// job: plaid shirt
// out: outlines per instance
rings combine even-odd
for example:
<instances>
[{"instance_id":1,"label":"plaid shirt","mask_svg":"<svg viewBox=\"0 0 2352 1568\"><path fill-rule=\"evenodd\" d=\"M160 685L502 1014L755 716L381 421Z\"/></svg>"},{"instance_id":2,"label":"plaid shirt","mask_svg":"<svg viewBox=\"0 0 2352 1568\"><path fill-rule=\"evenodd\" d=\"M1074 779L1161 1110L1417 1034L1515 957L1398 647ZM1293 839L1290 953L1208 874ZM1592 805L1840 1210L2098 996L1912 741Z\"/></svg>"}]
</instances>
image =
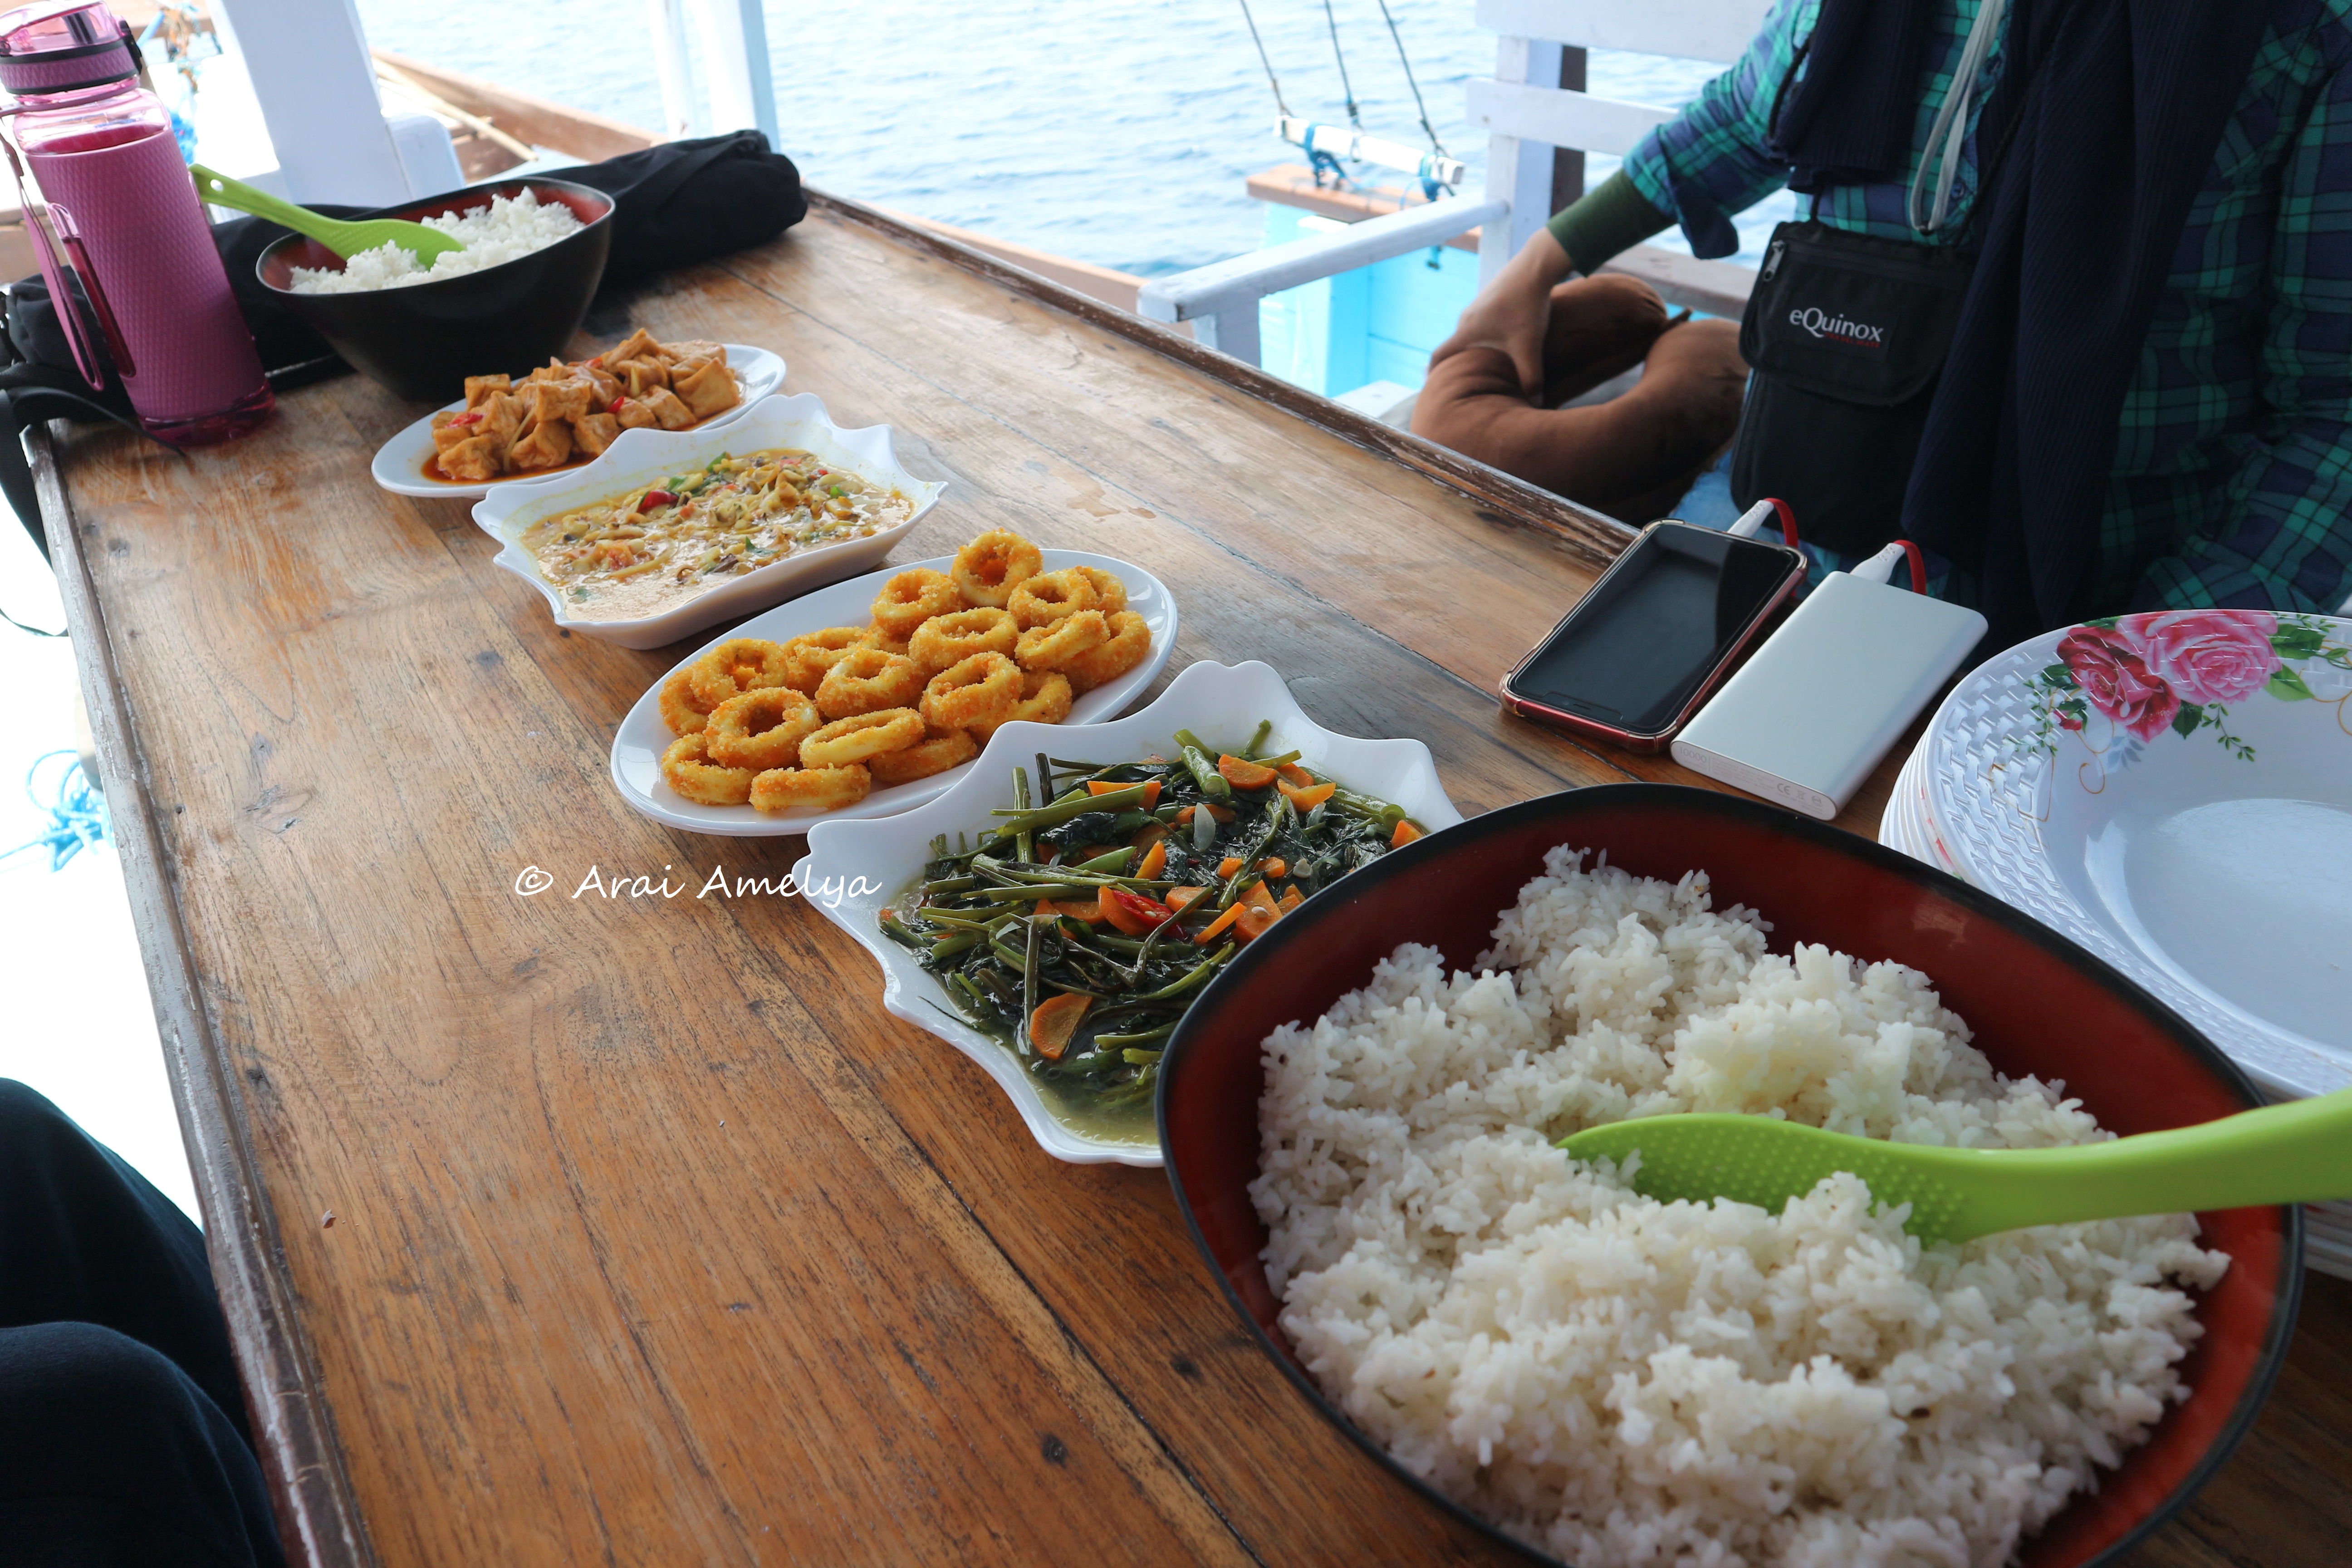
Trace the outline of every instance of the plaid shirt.
<instances>
[{"instance_id":1,"label":"plaid shirt","mask_svg":"<svg viewBox=\"0 0 2352 1568\"><path fill-rule=\"evenodd\" d=\"M2125 400L2087 604L2094 611L2220 605L2333 613L2352 591L2352 0L2296 0L2268 29L2185 226ZM1699 233L1783 186L1790 171L1763 150L1774 99L1817 10L1817 0L1779 0L1746 55L1626 156L1623 171L1652 204ZM1910 153L1900 179L1827 190L1813 214L1827 224L1914 241L1905 213L1908 187L1979 6L1978 0L1941 0ZM1977 115L2001 68L2003 49L1996 45L1976 93L1946 233L1958 233L1976 186Z\"/></svg>"}]
</instances>

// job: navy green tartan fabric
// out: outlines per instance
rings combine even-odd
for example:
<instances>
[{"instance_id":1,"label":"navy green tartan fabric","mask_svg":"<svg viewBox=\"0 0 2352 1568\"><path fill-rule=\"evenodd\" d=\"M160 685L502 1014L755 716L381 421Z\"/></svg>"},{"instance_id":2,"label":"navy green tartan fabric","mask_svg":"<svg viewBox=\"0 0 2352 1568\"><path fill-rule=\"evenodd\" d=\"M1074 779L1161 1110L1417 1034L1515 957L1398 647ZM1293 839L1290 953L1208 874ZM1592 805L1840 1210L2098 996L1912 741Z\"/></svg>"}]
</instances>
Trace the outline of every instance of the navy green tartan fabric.
<instances>
[{"instance_id":1,"label":"navy green tartan fabric","mask_svg":"<svg viewBox=\"0 0 2352 1568\"><path fill-rule=\"evenodd\" d=\"M2126 400L2084 613L2220 605L2333 613L2352 592L2352 0L2282 0L2187 221ZM1773 102L1812 24L1818 0L1779 0L1746 55L1626 155L1624 172L1647 199L1694 235L1720 234L1725 214L1743 210L1785 184L1789 171L1764 150ZM1905 216L1908 186L1978 7L1977 0L1943 0L1930 40L1909 165L1899 180L1836 187L1815 198L1811 216L1841 227L1916 241ZM1957 235L1976 187L1979 153L1973 110L1946 234ZM1974 102L1983 104L2003 62L1997 45ZM1954 574L1949 591L1966 598L1965 574Z\"/></svg>"}]
</instances>

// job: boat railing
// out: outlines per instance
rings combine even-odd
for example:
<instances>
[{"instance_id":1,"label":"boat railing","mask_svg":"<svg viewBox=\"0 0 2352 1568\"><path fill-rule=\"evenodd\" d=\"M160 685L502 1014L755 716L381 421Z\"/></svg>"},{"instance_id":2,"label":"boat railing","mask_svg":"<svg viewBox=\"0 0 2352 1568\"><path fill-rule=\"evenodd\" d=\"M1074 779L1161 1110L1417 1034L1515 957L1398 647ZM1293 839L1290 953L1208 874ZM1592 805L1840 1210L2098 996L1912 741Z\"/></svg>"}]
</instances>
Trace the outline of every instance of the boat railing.
<instances>
[{"instance_id":1,"label":"boat railing","mask_svg":"<svg viewBox=\"0 0 2352 1568\"><path fill-rule=\"evenodd\" d=\"M1736 60L1760 26L1768 0L1653 0L1635 7L1612 0L1478 0L1477 24L1498 34L1496 72L1466 83L1466 119L1490 137L1482 195L1406 205L1349 226L1149 281L1138 295L1138 313L1167 322L1192 321L1199 340L1254 364L1261 362L1257 308L1265 296L1478 232L1482 279L1491 279L1561 204L1580 193L1582 153L1623 154L1674 111L1666 108L1601 97L1583 90L1585 50L1596 47L1719 63ZM1753 272L1640 246L1608 268L1651 279L1669 301L1719 314L1738 314Z\"/></svg>"}]
</instances>

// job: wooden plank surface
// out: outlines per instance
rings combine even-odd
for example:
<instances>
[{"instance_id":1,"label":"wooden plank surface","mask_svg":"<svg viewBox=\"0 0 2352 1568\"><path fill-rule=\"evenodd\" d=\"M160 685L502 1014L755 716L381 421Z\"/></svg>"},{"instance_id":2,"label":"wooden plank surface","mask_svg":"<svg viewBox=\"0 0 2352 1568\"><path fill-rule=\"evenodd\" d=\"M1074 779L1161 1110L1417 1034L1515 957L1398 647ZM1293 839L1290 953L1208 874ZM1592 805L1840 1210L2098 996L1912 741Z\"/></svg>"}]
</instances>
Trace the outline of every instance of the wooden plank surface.
<instances>
[{"instance_id":1,"label":"wooden plank surface","mask_svg":"<svg viewBox=\"0 0 2352 1568\"><path fill-rule=\"evenodd\" d=\"M1051 1162L976 1067L879 1011L871 961L796 900L572 897L584 878L781 874L800 840L708 840L659 829L624 808L604 778L616 720L682 650L639 655L556 630L457 504L386 497L366 479L368 456L415 412L355 377L298 392L272 427L233 448L175 457L104 431L71 433L59 461L76 519L59 557L124 847L227 1301L297 1544L318 1563L1507 1562L1387 1479L1301 1403L1241 1332L1192 1252L1158 1173ZM893 423L910 468L951 488L899 556L939 554L992 525L1135 560L1178 589L1185 614L1176 660L1265 658L1330 727L1426 739L1465 813L1589 782L1681 775L1666 762L1585 748L1497 713L1494 682L1585 587L1620 531L1215 357L840 205L824 202L782 242L675 279L598 327L765 343L843 424ZM2328 1292L2256 1444L2145 1562L2290 1563L2294 1542L2344 1535L2273 1519L2286 1462L2341 1470L2344 1300ZM1874 830L1885 774L1845 821ZM536 898L513 890L526 865L556 879Z\"/></svg>"}]
</instances>

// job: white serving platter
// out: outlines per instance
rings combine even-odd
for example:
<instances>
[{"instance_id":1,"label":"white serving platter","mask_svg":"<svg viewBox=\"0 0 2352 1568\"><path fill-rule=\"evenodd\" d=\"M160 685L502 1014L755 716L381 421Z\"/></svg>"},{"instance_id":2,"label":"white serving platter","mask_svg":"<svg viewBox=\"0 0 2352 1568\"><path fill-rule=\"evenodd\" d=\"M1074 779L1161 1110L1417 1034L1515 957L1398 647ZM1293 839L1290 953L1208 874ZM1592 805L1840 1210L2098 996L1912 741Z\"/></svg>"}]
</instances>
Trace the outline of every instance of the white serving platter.
<instances>
[{"instance_id":1,"label":"white serving platter","mask_svg":"<svg viewBox=\"0 0 2352 1568\"><path fill-rule=\"evenodd\" d=\"M907 811L947 791L978 765L976 762L923 780L876 790L856 805L831 812L798 812L771 816L746 806L709 806L677 796L660 778L659 757L675 738L660 717L658 680L631 708L616 732L612 753L612 778L632 808L656 821L687 831L730 837L804 835L819 823L882 817ZM1155 680L1169 660L1179 626L1174 597L1161 582L1134 563L1090 552L1047 549L1042 552L1047 572L1082 564L1116 574L1126 586L1129 610L1142 616L1151 634L1151 650L1142 663L1128 673L1076 698L1069 719L1058 726L1029 726L1056 733L1117 716ZM726 637L761 637L780 642L829 626L869 625L872 603L883 584L898 572L926 567L944 573L953 558L941 557L889 567L812 592L730 629ZM698 658L712 644L705 644L681 663Z\"/></svg>"},{"instance_id":2,"label":"white serving platter","mask_svg":"<svg viewBox=\"0 0 2352 1568\"><path fill-rule=\"evenodd\" d=\"M478 499L496 489L576 473L585 469L562 469L549 473L523 473L486 481L439 480L426 477L424 469L435 452L431 413L396 433L379 448L371 463L371 475L381 488L396 494L436 499ZM755 403L777 391L785 376L786 362L772 352L751 345L723 344L740 388L739 403L683 433L698 434L721 428L742 417ZM464 405L460 399L434 413L461 411Z\"/></svg>"},{"instance_id":3,"label":"white serving platter","mask_svg":"<svg viewBox=\"0 0 2352 1568\"><path fill-rule=\"evenodd\" d=\"M1975 883L2090 947L2174 1006L2274 1093L2305 1097L2352 1084L2352 621L2245 610L2145 615L2042 635L1987 662L1955 689L1924 740L1927 816Z\"/></svg>"},{"instance_id":4,"label":"white serving platter","mask_svg":"<svg viewBox=\"0 0 2352 1568\"><path fill-rule=\"evenodd\" d=\"M542 479L500 487L473 507L477 524L504 546L493 563L531 584L547 601L558 626L636 650L664 647L729 619L750 614L875 566L935 503L945 483L915 479L898 463L888 425L845 430L834 423L814 394L768 396L730 426L672 432L646 429L627 430L593 463ZM757 571L730 578L661 615L626 621L580 618L520 542L525 530L541 518L704 465L723 453L741 454L776 447L799 447L906 495L915 505L905 521L873 534L795 552Z\"/></svg>"},{"instance_id":5,"label":"white serving platter","mask_svg":"<svg viewBox=\"0 0 2352 1568\"><path fill-rule=\"evenodd\" d=\"M1244 746L1262 721L1272 721L1269 753L1298 750L1305 765L1359 792L1395 803L1433 833L1464 820L1444 793L1428 747L1417 740L1363 740L1328 732L1307 717L1274 668L1255 660L1236 667L1198 662L1184 668L1156 701L1127 718L1078 728L1019 722L1004 725L951 789L912 811L881 821L836 821L819 826L810 836L810 852L793 869L794 887L868 951L883 970L883 1005L891 1015L937 1036L981 1065L1013 1100L1032 1135L1046 1152L1066 1162L1155 1167L1163 1163L1155 1131L1148 1120L1129 1142L1080 1132L1055 1118L1011 1047L962 1020L938 983L907 949L879 934L878 914L919 879L932 838L990 828L992 808L1011 804L1013 766L1030 765L1037 752L1103 763L1171 751L1175 731L1187 728L1213 746Z\"/></svg>"}]
</instances>

